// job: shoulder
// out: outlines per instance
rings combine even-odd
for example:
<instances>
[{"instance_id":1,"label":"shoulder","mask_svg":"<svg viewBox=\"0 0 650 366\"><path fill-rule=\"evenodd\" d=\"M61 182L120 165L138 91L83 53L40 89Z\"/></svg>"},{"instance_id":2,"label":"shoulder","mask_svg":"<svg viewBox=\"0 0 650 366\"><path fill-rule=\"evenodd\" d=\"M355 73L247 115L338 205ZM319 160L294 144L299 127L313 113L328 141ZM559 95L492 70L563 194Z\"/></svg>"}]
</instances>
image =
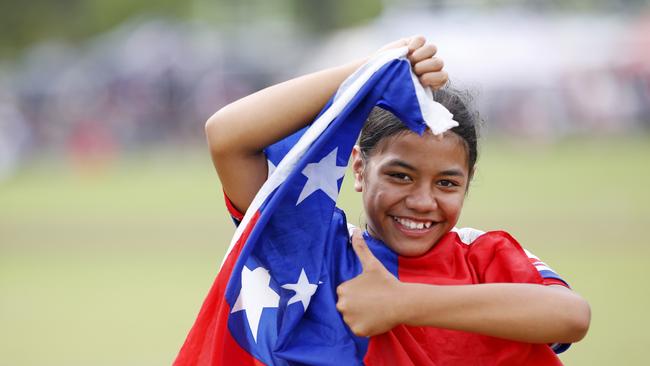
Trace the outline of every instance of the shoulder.
<instances>
[{"instance_id":1,"label":"shoulder","mask_svg":"<svg viewBox=\"0 0 650 366\"><path fill-rule=\"evenodd\" d=\"M468 247L468 254L482 255L494 258L495 255L502 255L508 253L524 258L530 259L536 257L522 247L518 241L511 235L507 232L501 230L485 231L472 228L454 228L450 231L457 236L457 241Z\"/></svg>"},{"instance_id":2,"label":"shoulder","mask_svg":"<svg viewBox=\"0 0 650 366\"><path fill-rule=\"evenodd\" d=\"M454 227L451 231L452 233L456 233L460 241L465 244L470 245L479 237L487 233L484 231L473 228L460 228Z\"/></svg>"},{"instance_id":3,"label":"shoulder","mask_svg":"<svg viewBox=\"0 0 650 366\"><path fill-rule=\"evenodd\" d=\"M458 237L457 241L468 247L468 253L472 259L477 260L489 261L489 263L500 262L509 264L518 263L521 267L530 268L534 268L541 278L543 285L559 285L571 288L566 281L548 265L535 255L525 248L511 235L507 232L498 230L496 231L484 231L471 228L455 228L450 231Z\"/></svg>"},{"instance_id":4,"label":"shoulder","mask_svg":"<svg viewBox=\"0 0 650 366\"><path fill-rule=\"evenodd\" d=\"M499 230L485 231L473 228L459 228L455 227L449 232L455 233L459 241L466 245L473 246L485 243L500 243L504 245L510 244L519 247L520 246L516 239L506 231Z\"/></svg>"},{"instance_id":5,"label":"shoulder","mask_svg":"<svg viewBox=\"0 0 650 366\"><path fill-rule=\"evenodd\" d=\"M332 222L336 224L337 225L345 225L347 228L351 236L353 228L357 228L354 225L348 222L347 221L346 215L344 211L338 207L334 207L334 210L332 216Z\"/></svg>"}]
</instances>

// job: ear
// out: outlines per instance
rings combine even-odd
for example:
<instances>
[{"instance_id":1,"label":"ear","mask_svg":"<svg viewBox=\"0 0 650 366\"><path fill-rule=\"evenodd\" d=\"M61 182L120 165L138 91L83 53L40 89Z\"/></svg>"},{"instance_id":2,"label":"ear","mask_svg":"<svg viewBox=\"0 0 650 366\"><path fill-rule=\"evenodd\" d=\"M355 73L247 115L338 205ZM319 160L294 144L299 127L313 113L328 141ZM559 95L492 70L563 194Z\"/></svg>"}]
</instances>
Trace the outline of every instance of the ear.
<instances>
[{"instance_id":1,"label":"ear","mask_svg":"<svg viewBox=\"0 0 650 366\"><path fill-rule=\"evenodd\" d=\"M354 189L358 192L362 192L363 184L363 177L364 163L360 149L359 145L355 145L352 151L352 168L354 175L355 180L354 183Z\"/></svg>"}]
</instances>

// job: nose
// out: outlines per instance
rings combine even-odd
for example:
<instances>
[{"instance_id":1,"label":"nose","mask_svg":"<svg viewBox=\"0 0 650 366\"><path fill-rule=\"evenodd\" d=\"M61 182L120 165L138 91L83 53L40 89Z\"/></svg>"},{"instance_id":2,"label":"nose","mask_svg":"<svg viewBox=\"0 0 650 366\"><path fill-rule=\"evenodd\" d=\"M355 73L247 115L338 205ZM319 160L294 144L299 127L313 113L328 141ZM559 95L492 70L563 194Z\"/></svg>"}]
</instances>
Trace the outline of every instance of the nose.
<instances>
[{"instance_id":1,"label":"nose","mask_svg":"<svg viewBox=\"0 0 650 366\"><path fill-rule=\"evenodd\" d=\"M434 191L429 187L425 185L419 185L418 187L414 187L410 194L406 197L405 201L406 207L417 212L430 212L436 210L438 207L438 205Z\"/></svg>"}]
</instances>

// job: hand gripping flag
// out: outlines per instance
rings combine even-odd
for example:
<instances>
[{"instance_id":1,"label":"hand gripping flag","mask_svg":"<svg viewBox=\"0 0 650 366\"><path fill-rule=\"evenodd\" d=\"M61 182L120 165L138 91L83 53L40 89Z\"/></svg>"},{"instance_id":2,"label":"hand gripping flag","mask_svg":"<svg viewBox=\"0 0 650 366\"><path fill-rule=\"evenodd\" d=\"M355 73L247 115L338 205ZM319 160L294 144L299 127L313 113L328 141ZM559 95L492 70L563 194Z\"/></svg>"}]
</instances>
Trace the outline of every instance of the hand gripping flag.
<instances>
[{"instance_id":1,"label":"hand gripping flag","mask_svg":"<svg viewBox=\"0 0 650 366\"><path fill-rule=\"evenodd\" d=\"M332 258L332 246L348 240L345 218L336 215L335 204L352 148L371 109L377 105L392 112L412 130L422 135L427 127L437 134L457 125L445 108L432 100L430 92L422 87L406 58L407 48L399 48L380 53L347 79L311 125L265 149L272 170L237 228L219 273L177 358L174 365L360 365L368 344L367 339L353 336L336 309L336 287L339 282L334 274L337 258Z\"/></svg>"}]
</instances>

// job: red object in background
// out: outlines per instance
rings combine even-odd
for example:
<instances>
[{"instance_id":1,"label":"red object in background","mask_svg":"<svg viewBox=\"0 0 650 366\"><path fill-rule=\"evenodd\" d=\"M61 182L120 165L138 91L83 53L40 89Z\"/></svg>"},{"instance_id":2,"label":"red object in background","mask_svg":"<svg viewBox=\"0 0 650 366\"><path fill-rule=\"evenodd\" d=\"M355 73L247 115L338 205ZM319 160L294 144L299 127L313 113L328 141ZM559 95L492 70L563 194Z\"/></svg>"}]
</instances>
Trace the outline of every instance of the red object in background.
<instances>
[{"instance_id":1,"label":"red object in background","mask_svg":"<svg viewBox=\"0 0 650 366\"><path fill-rule=\"evenodd\" d=\"M110 131L101 122L94 120L84 120L77 124L72 130L67 141L67 148L70 160L75 170L84 175L95 175L103 173L115 159L116 155L116 145L115 140Z\"/></svg>"}]
</instances>

